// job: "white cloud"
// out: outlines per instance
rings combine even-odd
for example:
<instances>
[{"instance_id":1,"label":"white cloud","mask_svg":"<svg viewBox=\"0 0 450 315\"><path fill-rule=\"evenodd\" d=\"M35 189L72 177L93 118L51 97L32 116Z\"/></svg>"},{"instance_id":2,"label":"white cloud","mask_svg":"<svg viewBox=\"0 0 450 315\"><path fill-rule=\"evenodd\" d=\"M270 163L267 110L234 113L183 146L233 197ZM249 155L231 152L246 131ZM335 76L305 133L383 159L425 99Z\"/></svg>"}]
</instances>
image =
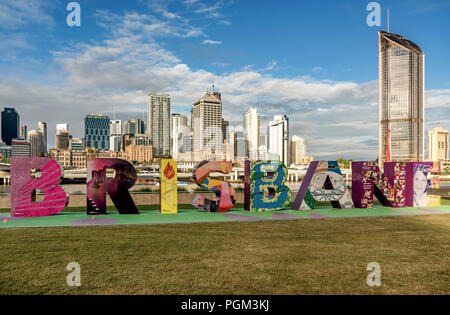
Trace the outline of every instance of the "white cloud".
<instances>
[{"instance_id":1,"label":"white cloud","mask_svg":"<svg viewBox=\"0 0 450 315\"><path fill-rule=\"evenodd\" d=\"M271 71L275 69L276 69L277 64L278 66L278 61L273 59L265 66L265 67L259 70L260 71Z\"/></svg>"},{"instance_id":2,"label":"white cloud","mask_svg":"<svg viewBox=\"0 0 450 315\"><path fill-rule=\"evenodd\" d=\"M202 41L202 44L217 45L218 45L222 44L222 41L219 41L206 39Z\"/></svg>"},{"instance_id":3,"label":"white cloud","mask_svg":"<svg viewBox=\"0 0 450 315\"><path fill-rule=\"evenodd\" d=\"M232 23L232 21L225 19L224 20L220 20L217 22L218 24L227 25L231 25Z\"/></svg>"},{"instance_id":4,"label":"white cloud","mask_svg":"<svg viewBox=\"0 0 450 315\"><path fill-rule=\"evenodd\" d=\"M40 0L0 0L0 28L11 30L15 30L24 25L30 23L52 25L54 21L48 12L49 6Z\"/></svg>"}]
</instances>

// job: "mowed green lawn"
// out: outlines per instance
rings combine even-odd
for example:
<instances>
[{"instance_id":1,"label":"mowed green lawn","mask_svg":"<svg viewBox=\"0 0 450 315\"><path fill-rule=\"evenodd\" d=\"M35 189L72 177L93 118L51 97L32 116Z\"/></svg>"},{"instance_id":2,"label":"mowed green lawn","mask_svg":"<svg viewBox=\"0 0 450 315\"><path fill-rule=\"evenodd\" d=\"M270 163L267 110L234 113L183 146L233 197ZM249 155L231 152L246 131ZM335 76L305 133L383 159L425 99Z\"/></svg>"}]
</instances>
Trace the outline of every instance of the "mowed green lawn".
<instances>
[{"instance_id":1,"label":"mowed green lawn","mask_svg":"<svg viewBox=\"0 0 450 315\"><path fill-rule=\"evenodd\" d=\"M176 224L149 226L122 226L14 229L0 230L0 294L7 294L450 294L450 215L427 215L422 216L320 220L191 224ZM381 267L381 287L372 288L366 285L367 265L371 262L378 262ZM81 287L70 287L66 284L67 264L74 261L81 265Z\"/></svg>"}]
</instances>

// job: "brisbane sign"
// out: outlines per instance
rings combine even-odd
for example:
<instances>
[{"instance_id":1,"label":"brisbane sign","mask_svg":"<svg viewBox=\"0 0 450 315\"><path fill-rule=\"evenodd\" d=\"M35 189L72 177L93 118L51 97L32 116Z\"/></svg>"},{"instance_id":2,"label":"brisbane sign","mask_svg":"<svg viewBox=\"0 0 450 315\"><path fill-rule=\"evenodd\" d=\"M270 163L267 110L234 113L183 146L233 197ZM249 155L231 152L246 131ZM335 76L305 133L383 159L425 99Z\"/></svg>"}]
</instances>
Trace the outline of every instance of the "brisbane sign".
<instances>
[{"instance_id":1,"label":"brisbane sign","mask_svg":"<svg viewBox=\"0 0 450 315\"><path fill-rule=\"evenodd\" d=\"M288 176L288 168L280 161L245 161L244 176L244 209L250 211L272 211L285 209L292 205L293 210L305 210L314 209L318 202L328 202L335 208L345 209L354 208L373 208L374 195L383 206L396 208L440 205L440 197L427 194L429 186L427 174L437 169L433 162L409 162L405 164L398 162L385 162L383 172L375 162L363 161L352 163L352 186L351 194L342 175L339 165L336 161L312 161L309 166L295 199L292 201L292 193L285 183ZM53 215L63 210L68 204L67 194L59 185L62 173L59 163L51 158L12 157L11 162L11 216L16 217L32 217ZM137 182L137 173L133 165L127 161L119 159L100 159L87 160L87 214L106 214L106 197L108 193L119 214L139 214L129 190ZM210 176L211 172L230 173L233 166L229 161L210 161L204 160L193 169L193 181L199 186L215 194L212 200L200 195L195 197L191 204L204 211L213 212L226 212L233 208L237 199L236 192L230 183ZM177 162L172 159L162 159L160 163L160 213L174 214L178 213L177 194ZM33 197L38 189L44 194L43 200L36 202ZM32 169L38 169L42 172L39 178L32 178ZM114 170L114 178L109 178L106 172Z\"/></svg>"}]
</instances>

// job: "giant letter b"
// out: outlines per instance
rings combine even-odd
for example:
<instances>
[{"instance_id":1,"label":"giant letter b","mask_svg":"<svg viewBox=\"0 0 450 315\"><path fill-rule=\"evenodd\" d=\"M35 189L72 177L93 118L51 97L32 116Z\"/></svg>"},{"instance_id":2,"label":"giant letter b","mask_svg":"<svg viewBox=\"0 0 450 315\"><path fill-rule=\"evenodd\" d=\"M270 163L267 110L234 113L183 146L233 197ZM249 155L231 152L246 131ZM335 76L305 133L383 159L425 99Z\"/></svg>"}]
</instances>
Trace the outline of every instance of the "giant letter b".
<instances>
[{"instance_id":1,"label":"giant letter b","mask_svg":"<svg viewBox=\"0 0 450 315\"><path fill-rule=\"evenodd\" d=\"M65 192L58 184L61 177L61 169L59 163L50 158L39 158L17 157L11 157L11 215L14 217L28 217L45 216L55 214L64 209L67 199ZM45 195L43 202L33 202L32 197L33 191L41 190ZM41 169L41 177L37 179L31 178L31 168Z\"/></svg>"}]
</instances>

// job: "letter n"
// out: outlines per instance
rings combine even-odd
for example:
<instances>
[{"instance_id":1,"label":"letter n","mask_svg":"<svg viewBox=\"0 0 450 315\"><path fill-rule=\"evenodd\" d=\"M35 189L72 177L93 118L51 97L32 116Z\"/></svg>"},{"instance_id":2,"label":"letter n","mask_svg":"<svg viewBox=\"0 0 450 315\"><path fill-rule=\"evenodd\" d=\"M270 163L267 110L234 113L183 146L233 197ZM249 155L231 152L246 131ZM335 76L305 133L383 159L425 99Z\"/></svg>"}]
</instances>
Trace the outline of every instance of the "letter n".
<instances>
[{"instance_id":1,"label":"letter n","mask_svg":"<svg viewBox=\"0 0 450 315\"><path fill-rule=\"evenodd\" d=\"M385 170L385 174L383 174L376 163L372 162L352 162L352 198L354 203L357 208L373 208L373 196L374 194L383 206L388 207L404 207L406 200L406 167L399 162L387 162L384 164Z\"/></svg>"}]
</instances>

